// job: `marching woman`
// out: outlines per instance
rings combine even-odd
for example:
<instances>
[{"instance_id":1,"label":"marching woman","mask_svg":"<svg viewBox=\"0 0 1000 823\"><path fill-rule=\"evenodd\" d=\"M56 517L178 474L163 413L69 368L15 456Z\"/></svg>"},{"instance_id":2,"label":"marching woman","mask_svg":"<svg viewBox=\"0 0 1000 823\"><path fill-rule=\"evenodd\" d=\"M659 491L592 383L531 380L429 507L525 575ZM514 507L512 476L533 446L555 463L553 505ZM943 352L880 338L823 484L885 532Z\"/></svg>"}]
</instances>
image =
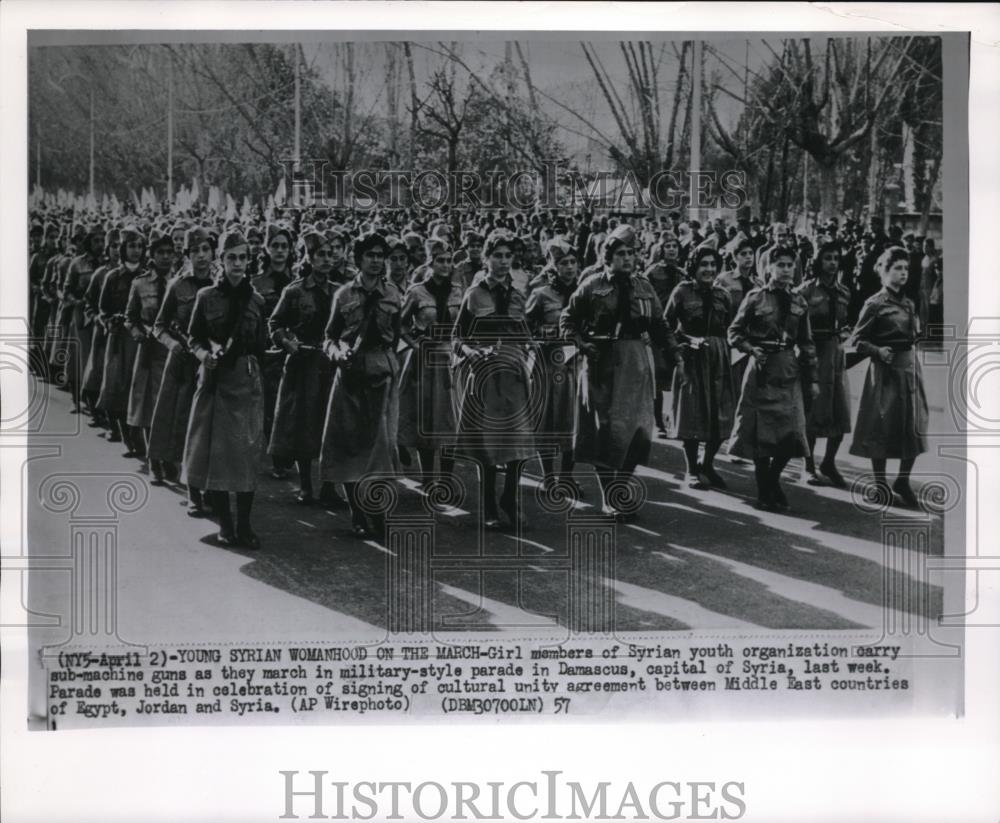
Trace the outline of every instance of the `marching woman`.
<instances>
[{"instance_id":1,"label":"marching woman","mask_svg":"<svg viewBox=\"0 0 1000 823\"><path fill-rule=\"evenodd\" d=\"M259 362L266 344L264 301L253 289L245 273L249 263L249 245L240 231L227 232L219 246L224 272L216 284L198 291L188 329L192 351L200 362L198 384L194 394L184 450L182 481L204 491L207 502L219 519L220 529L217 539L220 545L257 549L261 545L250 524L259 458L264 446L262 380ZM234 530L228 493L236 494L237 520Z\"/></svg>"},{"instance_id":2,"label":"marching woman","mask_svg":"<svg viewBox=\"0 0 1000 823\"><path fill-rule=\"evenodd\" d=\"M138 342L125 327L125 313L133 279L139 275L146 245L144 236L134 227L126 227L121 233L119 253L120 265L108 272L102 285L99 301L100 321L107 334L104 363L98 405L107 415L111 431L107 439L111 442L126 442L126 457L144 456L144 445L141 437L128 426L127 421L129 394L138 346Z\"/></svg>"},{"instance_id":3,"label":"marching woman","mask_svg":"<svg viewBox=\"0 0 1000 823\"><path fill-rule=\"evenodd\" d=\"M75 412L79 413L82 401L86 404L88 413L93 413L92 405L95 395L83 391L83 376L90 351L92 335L90 327L92 320L86 312L86 293L95 271L105 263L104 257L105 231L99 223L89 230L85 243L85 252L72 261L63 290L63 303L68 316L66 325L67 333L67 378L73 394Z\"/></svg>"},{"instance_id":4,"label":"marching woman","mask_svg":"<svg viewBox=\"0 0 1000 823\"><path fill-rule=\"evenodd\" d=\"M442 239L430 239L426 245L429 269L424 281L411 286L405 293L401 313L401 338L407 347L401 364L398 438L402 455L406 449L415 448L420 458L422 484L427 487L434 468L435 453L439 456L441 474L450 475L453 469L453 459L444 455L441 449L454 443L455 422L450 354L450 336L462 302L463 290L460 284L453 281L450 246Z\"/></svg>"},{"instance_id":5,"label":"marching woman","mask_svg":"<svg viewBox=\"0 0 1000 823\"><path fill-rule=\"evenodd\" d=\"M715 283L721 262L720 253L708 246L699 246L688 260L688 276L675 288L667 302L664 314L665 323L673 331L683 355L683 368L675 369L672 390L673 408L668 437L683 441L687 467L687 484L693 488L704 489L710 485L725 490L726 484L713 466L714 458L723 440L731 430L734 408L734 389L726 334L733 316L729 293ZM704 453L700 463L698 458L699 443L704 443Z\"/></svg>"},{"instance_id":6,"label":"marching woman","mask_svg":"<svg viewBox=\"0 0 1000 823\"><path fill-rule=\"evenodd\" d=\"M399 237L387 237L389 250L388 259L388 278L399 290L401 294L405 294L408 287L410 271L408 248L405 242Z\"/></svg>"},{"instance_id":7,"label":"marching woman","mask_svg":"<svg viewBox=\"0 0 1000 823\"><path fill-rule=\"evenodd\" d=\"M264 317L271 317L284 288L295 279L292 273L294 241L290 230L281 225L268 225L266 250L257 270L248 269L251 285L265 299ZM270 349L264 353L261 364L264 389L265 415L265 436L269 441L273 434L273 423L276 411L277 397L285 360L285 351L274 351ZM279 480L286 477L286 463L272 455L272 476Z\"/></svg>"},{"instance_id":8,"label":"marching woman","mask_svg":"<svg viewBox=\"0 0 1000 823\"><path fill-rule=\"evenodd\" d=\"M478 463L482 479L484 527L493 530L501 528L496 491L497 466L505 466L504 486L498 504L512 526L519 525L518 486L523 463L535 454L534 425L529 407L530 387L525 343L528 338L524 295L511 283L510 272L515 250L515 237L508 231L500 229L492 232L484 243L486 270L464 294L452 334L455 369L455 392L458 409L458 452Z\"/></svg>"},{"instance_id":9,"label":"marching woman","mask_svg":"<svg viewBox=\"0 0 1000 823\"><path fill-rule=\"evenodd\" d=\"M864 302L853 336L859 354L871 358L860 402L850 454L871 459L877 489L887 496L886 461L890 458L900 460L898 476L891 488L907 506L916 507L918 502L908 481L917 456L926 450L925 434L928 420L928 410L920 364L913 347L921 331L915 305L901 293L907 281L909 267L906 249L891 246L880 256L877 265L883 288Z\"/></svg>"},{"instance_id":10,"label":"marching woman","mask_svg":"<svg viewBox=\"0 0 1000 823\"><path fill-rule=\"evenodd\" d=\"M656 258L646 270L645 275L653 287L662 306L666 306L672 292L685 276L683 270L678 267L677 262L681 248L677 238L672 232L663 232L659 243L656 244ZM665 359L663 351L658 347L654 347L653 351L656 385L654 401L654 419L660 435L667 436L666 426L663 416L664 393L671 384L673 369L672 363Z\"/></svg>"},{"instance_id":11,"label":"marching woman","mask_svg":"<svg viewBox=\"0 0 1000 823\"><path fill-rule=\"evenodd\" d=\"M769 255L770 276L766 286L751 290L744 299L728 331L729 345L753 357L753 362L745 373L729 450L731 454L754 460L758 495L756 507L765 510L788 510L788 503L779 482L781 472L791 458L804 456L809 452L806 440L803 382L814 398L819 392L816 377L816 356L810 330L808 308L805 299L791 291L797 259L795 251L789 247L776 246Z\"/></svg>"},{"instance_id":12,"label":"marching woman","mask_svg":"<svg viewBox=\"0 0 1000 823\"><path fill-rule=\"evenodd\" d=\"M753 289L764 285L755 270L755 246L752 240L744 235L735 245L732 250L732 255L736 268L720 273L716 279L716 285L725 289L729 294L733 314L737 312L745 296ZM753 358L743 355L731 363L733 387L742 386L744 375ZM744 459L730 453L729 460L734 463L743 463Z\"/></svg>"},{"instance_id":13,"label":"marching woman","mask_svg":"<svg viewBox=\"0 0 1000 823\"><path fill-rule=\"evenodd\" d=\"M604 514L618 517L619 513L611 503L613 484L628 482L637 465L648 462L652 441L655 380L650 345L664 347L668 358L678 366L684 364L663 318L663 310L651 283L636 271L635 236L630 226L621 226L608 235L602 246L603 269L584 278L559 318L562 338L574 342L587 359L578 379L578 422L575 449L576 460L594 464L602 490Z\"/></svg>"},{"instance_id":14,"label":"marching woman","mask_svg":"<svg viewBox=\"0 0 1000 823\"><path fill-rule=\"evenodd\" d=\"M192 350L187 332L198 291L212 285L212 270L216 246L215 239L206 229L197 227L188 231L185 243L189 263L182 268L183 273L168 283L162 304L153 325L153 333L168 351L151 423L148 450L149 461L160 461L167 479L176 480L183 458L186 434L198 375L199 362ZM188 484L189 503L188 516L204 517L206 513L201 488Z\"/></svg>"},{"instance_id":15,"label":"marching woman","mask_svg":"<svg viewBox=\"0 0 1000 823\"><path fill-rule=\"evenodd\" d=\"M153 326L163 301L167 285L167 279L173 264L174 245L169 235L159 235L150 241L151 269L133 279L125 312L125 326L138 345L129 392L127 423L143 440L143 453L148 454L149 431L168 353L166 346L155 336ZM153 485L163 485L164 471L161 461L150 459L150 468L154 476Z\"/></svg>"},{"instance_id":16,"label":"marching woman","mask_svg":"<svg viewBox=\"0 0 1000 823\"><path fill-rule=\"evenodd\" d=\"M82 386L81 393L87 400L92 419L89 425L93 427L108 426L107 414L97 405L103 378L103 371L107 339L107 331L99 320L100 311L99 306L100 296L106 275L119 264L111 259L112 255L116 256L120 241L120 230L111 228L106 237L103 258L106 262L93 272L84 294L84 312L87 324L91 329L91 339L88 355L82 377Z\"/></svg>"},{"instance_id":17,"label":"marching woman","mask_svg":"<svg viewBox=\"0 0 1000 823\"><path fill-rule=\"evenodd\" d=\"M744 237L737 242L732 252L736 268L722 272L717 276L715 285L723 288L729 293L731 306L734 312L738 309L743 299L752 289L760 287L763 283L756 274L754 267L754 243L748 238ZM741 361L738 377L742 377L746 361Z\"/></svg>"},{"instance_id":18,"label":"marching woman","mask_svg":"<svg viewBox=\"0 0 1000 823\"><path fill-rule=\"evenodd\" d=\"M816 348L819 394L811 400L807 399L807 437L809 453L806 459L806 469L810 476L808 484L817 485L823 482L817 474L813 454L817 438L827 438L825 455L818 470L837 488L847 487L835 464L836 455L845 434L851 430L846 357L842 342L849 335L848 312L851 296L850 290L837 279L840 268L840 243L829 241L821 245L812 267L812 276L795 290L808 304L811 330Z\"/></svg>"},{"instance_id":19,"label":"marching woman","mask_svg":"<svg viewBox=\"0 0 1000 823\"><path fill-rule=\"evenodd\" d=\"M379 234L366 234L354 244L354 256L360 273L335 291L329 319L325 331L325 351L338 366L333 379L322 438L321 477L324 482L344 484L352 514L352 531L356 537L380 536L382 522L366 517L357 498L357 483L370 473L397 473L396 449L399 407L399 370L396 353L400 327L401 298L398 289L388 282L385 272L388 243Z\"/></svg>"},{"instance_id":20,"label":"marching woman","mask_svg":"<svg viewBox=\"0 0 1000 823\"><path fill-rule=\"evenodd\" d=\"M550 263L533 283L526 305L525 312L533 337L538 341L537 355L533 362L531 377L535 391L544 390L545 403L537 433L539 452L543 468L544 483L549 486L561 476L563 482L572 485L579 498L581 490L571 476L574 465L573 442L576 396L576 357L566 358L566 346L559 333L559 318L577 284L579 265L572 246L560 237L549 242L546 251ZM555 446L561 461L558 476L555 468L556 456L550 451Z\"/></svg>"},{"instance_id":21,"label":"marching woman","mask_svg":"<svg viewBox=\"0 0 1000 823\"><path fill-rule=\"evenodd\" d=\"M295 501L303 505L314 505L312 473L313 462L321 453L324 420L332 378L332 365L322 348L325 328L330 316L335 285L328 280L334 261L329 239L320 232L310 231L302 238L308 254L299 277L284 289L268 322L268 330L272 340L284 353L283 371L278 389L274 423L268 451L276 465L297 464L301 488ZM320 496L321 504L334 505L339 501L331 484L324 483Z\"/></svg>"}]
</instances>

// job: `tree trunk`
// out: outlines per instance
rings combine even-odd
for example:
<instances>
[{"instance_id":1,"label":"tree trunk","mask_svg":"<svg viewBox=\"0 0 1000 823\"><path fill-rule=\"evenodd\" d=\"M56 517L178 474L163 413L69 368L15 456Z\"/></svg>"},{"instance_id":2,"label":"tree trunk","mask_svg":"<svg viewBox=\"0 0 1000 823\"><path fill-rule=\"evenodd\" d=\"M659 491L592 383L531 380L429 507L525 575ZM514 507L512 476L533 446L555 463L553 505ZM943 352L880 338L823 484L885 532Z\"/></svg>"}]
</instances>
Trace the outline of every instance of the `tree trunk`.
<instances>
[{"instance_id":1,"label":"tree trunk","mask_svg":"<svg viewBox=\"0 0 1000 823\"><path fill-rule=\"evenodd\" d=\"M928 228L930 211L933 203L933 194L940 170L941 160L941 156L939 153L935 158L932 165L930 176L926 183L921 211L921 217L919 227L919 235L926 237Z\"/></svg>"},{"instance_id":2,"label":"tree trunk","mask_svg":"<svg viewBox=\"0 0 1000 823\"><path fill-rule=\"evenodd\" d=\"M413 59L411 47L409 42L404 42L403 46L408 75L410 90L410 139L408 163L408 168L414 169L417 143L418 127L418 99Z\"/></svg>"},{"instance_id":3,"label":"tree trunk","mask_svg":"<svg viewBox=\"0 0 1000 823\"><path fill-rule=\"evenodd\" d=\"M817 160L816 164L820 186L820 212L824 219L836 216L839 212L837 199L838 185L836 162L823 163Z\"/></svg>"}]
</instances>

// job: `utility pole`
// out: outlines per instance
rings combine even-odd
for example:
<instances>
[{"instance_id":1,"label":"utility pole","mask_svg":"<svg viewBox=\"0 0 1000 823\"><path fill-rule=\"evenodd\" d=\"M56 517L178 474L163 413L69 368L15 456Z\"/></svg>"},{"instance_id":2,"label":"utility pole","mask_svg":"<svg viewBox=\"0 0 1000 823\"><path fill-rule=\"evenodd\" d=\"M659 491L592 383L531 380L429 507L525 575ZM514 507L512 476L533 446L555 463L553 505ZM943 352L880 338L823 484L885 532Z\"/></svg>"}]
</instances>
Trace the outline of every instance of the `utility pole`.
<instances>
[{"instance_id":1,"label":"utility pole","mask_svg":"<svg viewBox=\"0 0 1000 823\"><path fill-rule=\"evenodd\" d=\"M301 101L300 78L300 48L298 44L293 44L294 56L294 161L293 170L298 170L301 162Z\"/></svg>"},{"instance_id":2,"label":"utility pole","mask_svg":"<svg viewBox=\"0 0 1000 823\"><path fill-rule=\"evenodd\" d=\"M94 166L95 158L95 133L94 110L94 93L92 89L90 92L90 128L89 175L89 195L95 196Z\"/></svg>"},{"instance_id":3,"label":"utility pole","mask_svg":"<svg viewBox=\"0 0 1000 823\"><path fill-rule=\"evenodd\" d=\"M173 61L170 57L168 67L168 102L167 125L167 197L168 203L173 204L173 112L174 107L173 102Z\"/></svg>"},{"instance_id":4,"label":"utility pole","mask_svg":"<svg viewBox=\"0 0 1000 823\"><path fill-rule=\"evenodd\" d=\"M690 193L689 214L691 218L700 219L700 210L696 201L697 196L696 173L700 171L701 159L701 113L702 108L701 97L702 75L702 44L701 40L695 40L693 50L692 93L691 145L690 156Z\"/></svg>"},{"instance_id":5,"label":"utility pole","mask_svg":"<svg viewBox=\"0 0 1000 823\"><path fill-rule=\"evenodd\" d=\"M809 159L808 153L803 150L803 181L802 198L803 220L803 233L808 234L808 181Z\"/></svg>"},{"instance_id":6,"label":"utility pole","mask_svg":"<svg viewBox=\"0 0 1000 823\"><path fill-rule=\"evenodd\" d=\"M36 185L40 191L42 186L41 163L41 143L36 134Z\"/></svg>"}]
</instances>

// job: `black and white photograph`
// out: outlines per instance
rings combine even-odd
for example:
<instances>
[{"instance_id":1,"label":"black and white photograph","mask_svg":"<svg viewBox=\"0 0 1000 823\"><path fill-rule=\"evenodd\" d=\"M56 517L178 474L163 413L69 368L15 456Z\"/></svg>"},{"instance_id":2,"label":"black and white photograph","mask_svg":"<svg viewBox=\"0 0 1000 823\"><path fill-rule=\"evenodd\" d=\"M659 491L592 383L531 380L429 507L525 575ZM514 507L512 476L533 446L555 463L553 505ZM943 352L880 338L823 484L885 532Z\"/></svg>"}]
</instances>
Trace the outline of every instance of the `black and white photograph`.
<instances>
[{"instance_id":1,"label":"black and white photograph","mask_svg":"<svg viewBox=\"0 0 1000 823\"><path fill-rule=\"evenodd\" d=\"M36 738L128 727L377 727L635 722L960 718L967 712L966 642L981 620L967 600L968 575L992 555L978 519L990 496L969 444L995 430L997 311L970 298L970 108L970 44L969 31L871 24L870 30L481 30L452 27L438 15L438 28L129 28L102 17L89 28L60 28L58 20L26 31L22 177L5 177L4 200L20 203L19 267L5 266L3 317L5 490L17 485L22 506L4 514L5 603L18 607L28 696L19 721ZM663 816L648 786L608 796L608 817L744 816L753 795L735 778L671 795L675 816ZM274 787L271 817L388 815L382 791L322 794L305 767L292 762ZM574 816L585 788L534 772L532 802L476 800L472 817ZM415 819L442 819L420 809L466 802L443 792L433 803L411 795Z\"/></svg>"}]
</instances>

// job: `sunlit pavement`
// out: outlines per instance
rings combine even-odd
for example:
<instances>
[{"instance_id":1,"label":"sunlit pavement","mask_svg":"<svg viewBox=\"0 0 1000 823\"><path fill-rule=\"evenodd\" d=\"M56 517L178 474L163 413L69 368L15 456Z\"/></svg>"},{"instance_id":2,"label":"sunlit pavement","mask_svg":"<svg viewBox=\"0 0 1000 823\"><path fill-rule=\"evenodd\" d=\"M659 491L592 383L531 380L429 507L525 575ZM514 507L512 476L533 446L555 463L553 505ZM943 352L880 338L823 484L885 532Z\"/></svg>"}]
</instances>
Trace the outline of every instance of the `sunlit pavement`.
<instances>
[{"instance_id":1,"label":"sunlit pavement","mask_svg":"<svg viewBox=\"0 0 1000 823\"><path fill-rule=\"evenodd\" d=\"M668 630L855 629L879 627L889 614L883 605L883 585L914 589L911 608L940 611L941 589L923 575L921 550L885 551L883 535L887 526L927 535L931 554L941 554L944 521L940 513L891 508L885 514L859 509L848 490L805 485L801 460L793 461L782 480L793 511L786 514L760 512L750 505L755 493L751 464L732 464L723 452L715 464L729 486L728 492L692 490L682 483L683 456L678 443L657 439L650 466L638 471L648 499L634 521L612 524L600 520L596 479L588 465L576 467L584 499L558 512L542 504L538 461L529 462L520 490L526 528L519 532L486 532L481 528L479 486L472 468L460 463L457 475L465 494L431 516L417 481L404 477L390 482L396 493L394 516L433 526L430 559L426 564L427 628L435 632L467 630L537 635L565 632L579 610L578 590L582 578L610 605L614 631ZM375 640L385 636L401 589L412 598L413 570L387 544L351 537L349 514L295 505L295 480L274 481L263 467L252 519L263 546L258 552L222 548L214 544L215 523L186 516L186 498L180 486L152 487L140 461L122 458L122 444L108 442L82 418L70 415L69 395L49 385L43 433L34 438L25 480L31 555L69 555L72 533L87 527L86 517L113 515L102 498L114 481L132 476L149 495L137 511L118 515L115 577L111 578L118 636L125 641L159 643L350 639ZM58 626L44 632L46 642L60 642L67 632L71 575L57 570L35 574L28 601L36 612L62 616ZM610 531L612 548L601 565L573 568L568 547L582 530ZM51 491L55 475L67 475L84 492L74 510L55 512L40 503ZM943 387L927 381L933 432L952 427ZM849 484L869 470L865 461L850 457L846 440L838 463ZM948 462L928 454L918 460L915 475L948 471ZM852 397L859 398L865 366L851 369ZM80 425L77 435L60 436Z\"/></svg>"}]
</instances>

